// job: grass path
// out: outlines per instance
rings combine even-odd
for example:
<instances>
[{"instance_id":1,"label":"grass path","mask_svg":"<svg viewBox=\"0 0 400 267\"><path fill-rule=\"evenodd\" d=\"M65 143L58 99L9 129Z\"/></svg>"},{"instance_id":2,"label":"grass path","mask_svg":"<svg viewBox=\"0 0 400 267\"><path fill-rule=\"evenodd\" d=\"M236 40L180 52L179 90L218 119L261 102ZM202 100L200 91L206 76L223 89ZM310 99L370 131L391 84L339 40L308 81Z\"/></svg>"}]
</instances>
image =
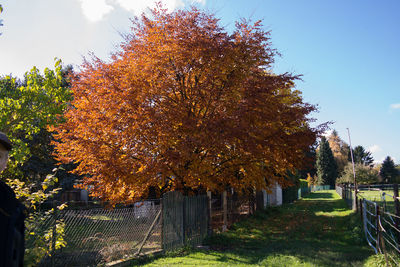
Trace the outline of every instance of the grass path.
<instances>
[{"instance_id":1,"label":"grass path","mask_svg":"<svg viewBox=\"0 0 400 267\"><path fill-rule=\"evenodd\" d=\"M210 247L210 250L185 250L180 253L174 253L166 257L152 259L144 266L291 266L363 266L366 260L373 254L372 250L365 244L358 215L352 212L333 190L312 193L293 204L289 204L278 208L271 208L237 224L228 232L211 237L207 242Z\"/></svg>"}]
</instances>

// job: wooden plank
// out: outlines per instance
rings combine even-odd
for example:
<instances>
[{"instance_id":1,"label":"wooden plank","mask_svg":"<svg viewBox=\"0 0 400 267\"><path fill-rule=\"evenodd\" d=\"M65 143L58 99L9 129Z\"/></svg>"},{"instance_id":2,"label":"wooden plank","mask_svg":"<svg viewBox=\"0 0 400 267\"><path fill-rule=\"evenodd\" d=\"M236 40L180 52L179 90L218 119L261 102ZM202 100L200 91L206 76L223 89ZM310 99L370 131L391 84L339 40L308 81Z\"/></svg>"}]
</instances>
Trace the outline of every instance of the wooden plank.
<instances>
[{"instance_id":1,"label":"wooden plank","mask_svg":"<svg viewBox=\"0 0 400 267\"><path fill-rule=\"evenodd\" d=\"M183 196L178 192L168 192L163 197L162 203L163 207L163 223L162 230L163 250L169 250L174 249L185 244L196 245L200 245L202 241L208 234L208 199L206 195L198 196Z\"/></svg>"},{"instance_id":2,"label":"wooden plank","mask_svg":"<svg viewBox=\"0 0 400 267\"><path fill-rule=\"evenodd\" d=\"M183 235L182 231L183 223L183 214L182 210L183 206L183 196L178 192L173 191L165 194L164 193L162 201L163 207L163 249L168 250L174 249L181 246L183 243Z\"/></svg>"}]
</instances>

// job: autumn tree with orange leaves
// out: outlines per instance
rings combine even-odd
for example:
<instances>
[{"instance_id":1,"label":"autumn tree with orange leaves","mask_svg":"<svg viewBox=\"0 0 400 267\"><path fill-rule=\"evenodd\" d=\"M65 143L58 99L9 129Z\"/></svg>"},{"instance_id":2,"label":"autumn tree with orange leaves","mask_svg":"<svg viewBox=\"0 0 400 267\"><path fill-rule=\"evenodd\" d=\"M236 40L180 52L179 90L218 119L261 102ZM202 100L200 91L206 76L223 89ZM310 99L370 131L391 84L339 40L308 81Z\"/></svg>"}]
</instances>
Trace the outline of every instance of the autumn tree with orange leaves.
<instances>
[{"instance_id":1,"label":"autumn tree with orange leaves","mask_svg":"<svg viewBox=\"0 0 400 267\"><path fill-rule=\"evenodd\" d=\"M55 129L57 158L63 162L75 162L78 166L74 172L87 175L82 184L90 187L92 195L113 201L133 200L144 195L150 187L178 190L187 193L197 189L219 191L229 186L238 191L247 188L265 188L276 182L284 186L291 182L285 179L287 172L301 167L305 162L305 151L313 144L321 128L311 128L309 114L317 109L313 105L303 102L300 92L294 89L298 77L287 73L278 75L270 70L277 51L271 48L269 32L264 31L260 23L239 22L232 34L227 33L215 16L196 9L180 10L170 13L159 6L152 13L133 20L132 32L121 46L121 50L108 63L95 58L82 64L83 69L73 80L72 88L74 99L65 115L67 121Z\"/></svg>"}]
</instances>

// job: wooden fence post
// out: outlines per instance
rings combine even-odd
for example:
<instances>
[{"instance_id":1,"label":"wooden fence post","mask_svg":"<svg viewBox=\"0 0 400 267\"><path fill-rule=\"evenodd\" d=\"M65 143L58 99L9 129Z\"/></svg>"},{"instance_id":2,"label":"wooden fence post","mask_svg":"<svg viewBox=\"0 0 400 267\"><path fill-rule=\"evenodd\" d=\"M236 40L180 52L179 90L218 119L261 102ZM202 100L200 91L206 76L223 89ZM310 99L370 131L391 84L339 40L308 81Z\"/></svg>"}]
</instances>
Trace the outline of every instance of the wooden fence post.
<instances>
[{"instance_id":1,"label":"wooden fence post","mask_svg":"<svg viewBox=\"0 0 400 267\"><path fill-rule=\"evenodd\" d=\"M361 197L359 200L359 204L360 210L359 208L361 220L361 221L363 225L363 203L362 205L363 202Z\"/></svg>"},{"instance_id":2,"label":"wooden fence post","mask_svg":"<svg viewBox=\"0 0 400 267\"><path fill-rule=\"evenodd\" d=\"M256 191L256 210L263 210L264 208L264 195L262 191Z\"/></svg>"},{"instance_id":3,"label":"wooden fence post","mask_svg":"<svg viewBox=\"0 0 400 267\"><path fill-rule=\"evenodd\" d=\"M162 250L166 250L165 249L164 240L165 242L164 235L164 207L163 202L162 195L160 201L161 218L161 248Z\"/></svg>"},{"instance_id":4,"label":"wooden fence post","mask_svg":"<svg viewBox=\"0 0 400 267\"><path fill-rule=\"evenodd\" d=\"M222 230L223 232L227 231L227 226L228 222L227 221L227 192L226 190L224 191L223 192L222 196L223 200L222 198L223 210L223 225Z\"/></svg>"},{"instance_id":5,"label":"wooden fence post","mask_svg":"<svg viewBox=\"0 0 400 267\"><path fill-rule=\"evenodd\" d=\"M354 206L353 208L357 214L358 210L358 199L356 191L354 193L354 204L353 202Z\"/></svg>"},{"instance_id":6,"label":"wooden fence post","mask_svg":"<svg viewBox=\"0 0 400 267\"><path fill-rule=\"evenodd\" d=\"M255 191L252 189L251 189L249 197L249 204L250 210L249 212L252 216L255 212L256 205L255 200Z\"/></svg>"},{"instance_id":7,"label":"wooden fence post","mask_svg":"<svg viewBox=\"0 0 400 267\"><path fill-rule=\"evenodd\" d=\"M381 253L382 253L380 247L380 226L379 222L380 210L378 204L376 207L376 215L375 213L376 219L376 234L377 232L376 239L376 247L378 252Z\"/></svg>"},{"instance_id":8,"label":"wooden fence post","mask_svg":"<svg viewBox=\"0 0 400 267\"><path fill-rule=\"evenodd\" d=\"M144 238L142 242L139 247L138 251L134 254L139 256L142 250L144 245L150 236L150 235L154 228L161 214L162 210L160 209L156 216L156 217L153 221Z\"/></svg>"},{"instance_id":9,"label":"wooden fence post","mask_svg":"<svg viewBox=\"0 0 400 267\"><path fill-rule=\"evenodd\" d=\"M207 191L208 206L207 210L208 222L208 235L211 235L212 233L212 193L211 191Z\"/></svg>"},{"instance_id":10,"label":"wooden fence post","mask_svg":"<svg viewBox=\"0 0 400 267\"><path fill-rule=\"evenodd\" d=\"M186 209L188 198L187 196L183 196L182 213L182 245L184 246L186 243L186 230L187 232L186 225Z\"/></svg>"}]
</instances>

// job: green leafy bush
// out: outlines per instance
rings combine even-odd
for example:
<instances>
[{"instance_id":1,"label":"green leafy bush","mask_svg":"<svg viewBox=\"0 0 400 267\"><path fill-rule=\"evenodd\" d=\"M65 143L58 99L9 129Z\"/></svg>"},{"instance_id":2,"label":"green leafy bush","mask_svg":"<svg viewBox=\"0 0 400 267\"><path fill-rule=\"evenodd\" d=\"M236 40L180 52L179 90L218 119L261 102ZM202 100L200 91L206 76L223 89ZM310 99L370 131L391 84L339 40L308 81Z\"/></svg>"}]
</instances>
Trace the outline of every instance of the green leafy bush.
<instances>
[{"instance_id":1,"label":"green leafy bush","mask_svg":"<svg viewBox=\"0 0 400 267\"><path fill-rule=\"evenodd\" d=\"M54 170L54 174L49 174L42 183L40 188L34 188L33 186L21 181L17 179L12 180L8 178L7 183L11 186L15 193L17 198L25 205L28 211L28 215L25 221L25 241L26 247L24 261L24 266L36 266L44 257L49 256L56 250L66 246L66 243L64 239L64 233L65 225L63 221L56 218L55 214L66 207L66 204L56 205L49 210L44 211L40 211L40 206L46 201L52 198L59 190L59 188L52 188L58 180L55 174L57 170Z\"/></svg>"}]
</instances>

